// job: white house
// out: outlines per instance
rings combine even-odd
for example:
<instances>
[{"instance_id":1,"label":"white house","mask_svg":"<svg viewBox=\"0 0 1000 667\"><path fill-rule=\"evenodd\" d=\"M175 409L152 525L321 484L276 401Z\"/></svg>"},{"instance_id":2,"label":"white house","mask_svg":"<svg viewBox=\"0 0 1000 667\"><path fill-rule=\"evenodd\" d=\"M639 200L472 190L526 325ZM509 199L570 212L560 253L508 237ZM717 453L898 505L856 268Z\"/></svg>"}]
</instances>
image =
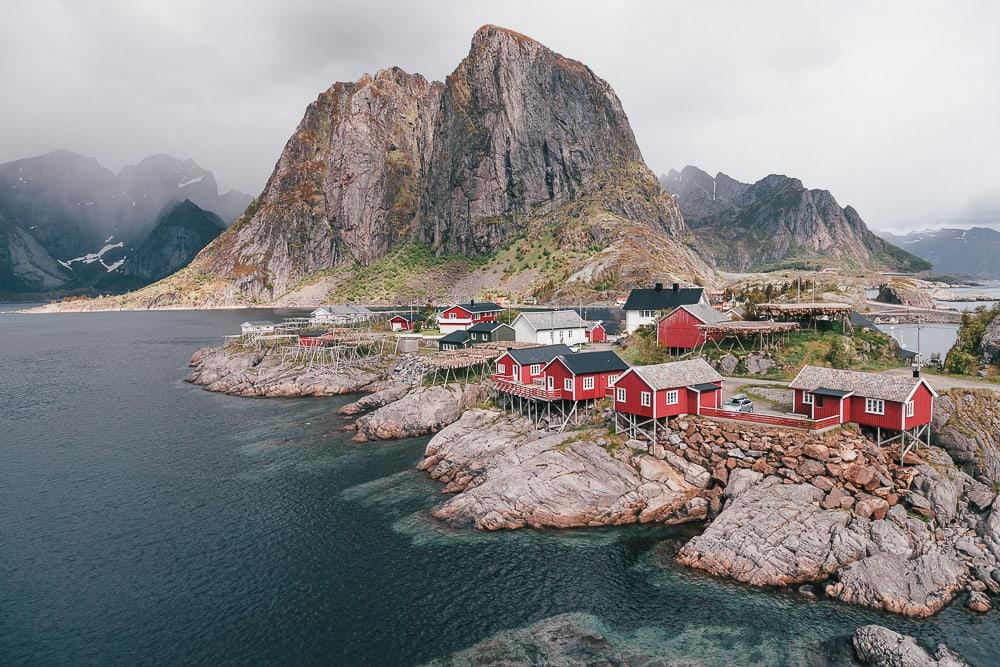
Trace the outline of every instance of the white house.
<instances>
[{"instance_id":1,"label":"white house","mask_svg":"<svg viewBox=\"0 0 1000 667\"><path fill-rule=\"evenodd\" d=\"M700 287L680 287L678 283L674 283L670 288L664 288L663 283L657 283L654 288L638 288L632 289L623 307L625 314L625 330L629 335L641 326L654 324L662 313L669 312L681 306L699 304L710 305L705 289Z\"/></svg>"},{"instance_id":2,"label":"white house","mask_svg":"<svg viewBox=\"0 0 1000 667\"><path fill-rule=\"evenodd\" d=\"M568 345L583 344L587 342L588 325L576 311L570 310L556 311L522 312L512 323L515 333L515 340L519 342L528 342L542 344L564 344Z\"/></svg>"},{"instance_id":3,"label":"white house","mask_svg":"<svg viewBox=\"0 0 1000 667\"><path fill-rule=\"evenodd\" d=\"M369 321L374 318L374 313L367 308L362 306L348 305L326 305L316 309L311 313L310 321L315 324L348 324Z\"/></svg>"}]
</instances>

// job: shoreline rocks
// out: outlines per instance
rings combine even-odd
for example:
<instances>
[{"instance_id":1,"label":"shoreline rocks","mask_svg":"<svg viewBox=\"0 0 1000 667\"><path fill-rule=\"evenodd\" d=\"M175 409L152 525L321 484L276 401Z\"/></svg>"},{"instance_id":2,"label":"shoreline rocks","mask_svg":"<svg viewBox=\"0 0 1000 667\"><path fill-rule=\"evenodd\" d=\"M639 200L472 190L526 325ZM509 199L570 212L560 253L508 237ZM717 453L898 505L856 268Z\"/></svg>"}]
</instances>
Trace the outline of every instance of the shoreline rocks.
<instances>
[{"instance_id":1,"label":"shoreline rocks","mask_svg":"<svg viewBox=\"0 0 1000 667\"><path fill-rule=\"evenodd\" d=\"M359 418L354 424L358 433L354 440L361 442L371 439L397 439L417 436L435 432L459 419L467 408L482 399L485 394L485 386L477 384L463 386L455 384L420 387L407 392L399 399L385 404L370 413Z\"/></svg>"},{"instance_id":2,"label":"shoreline rocks","mask_svg":"<svg viewBox=\"0 0 1000 667\"><path fill-rule=\"evenodd\" d=\"M379 408L388 404L402 399L411 389L410 385L399 383L390 383L351 403L341 406L337 411L340 415L351 416Z\"/></svg>"},{"instance_id":3,"label":"shoreline rocks","mask_svg":"<svg viewBox=\"0 0 1000 667\"><path fill-rule=\"evenodd\" d=\"M266 351L247 351L224 347L210 347L197 350L192 357L190 364L195 370L185 380L210 391L245 397L284 397L329 396L356 392L370 385L381 377L382 369L355 367L336 370L327 365L290 364L282 361L277 354Z\"/></svg>"},{"instance_id":4,"label":"shoreline rocks","mask_svg":"<svg viewBox=\"0 0 1000 667\"><path fill-rule=\"evenodd\" d=\"M880 625L867 625L858 628L853 635L852 642L856 656L862 664L872 667L967 667L967 663L956 653L943 644L938 645L933 655L921 647L913 637L900 634Z\"/></svg>"},{"instance_id":5,"label":"shoreline rocks","mask_svg":"<svg viewBox=\"0 0 1000 667\"><path fill-rule=\"evenodd\" d=\"M417 466L445 485L445 491L459 494L431 511L433 516L452 525L472 525L481 530L553 527L562 528L654 522L673 524L699 520L707 517L707 501L699 496L702 488L684 479L693 472L679 470L642 452L621 448L612 455L606 448L610 443L597 431L542 434L534 430L527 420L491 410L476 409L467 411L459 421L441 431L428 443L424 460Z\"/></svg>"}]
</instances>

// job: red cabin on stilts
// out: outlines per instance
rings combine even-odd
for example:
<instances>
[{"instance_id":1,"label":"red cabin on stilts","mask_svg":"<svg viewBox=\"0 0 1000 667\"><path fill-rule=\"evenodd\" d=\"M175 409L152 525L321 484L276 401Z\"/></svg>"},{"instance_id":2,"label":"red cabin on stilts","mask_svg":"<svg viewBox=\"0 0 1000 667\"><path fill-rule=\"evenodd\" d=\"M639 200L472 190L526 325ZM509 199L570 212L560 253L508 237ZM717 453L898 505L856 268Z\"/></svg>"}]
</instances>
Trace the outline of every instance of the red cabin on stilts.
<instances>
[{"instance_id":1,"label":"red cabin on stilts","mask_svg":"<svg viewBox=\"0 0 1000 667\"><path fill-rule=\"evenodd\" d=\"M670 417L683 414L700 414L702 408L718 408L721 403L722 376L702 358L688 360L648 366L633 367L619 377L614 386L615 427L617 433L626 432L632 437L644 437L655 440L657 430Z\"/></svg>"}]
</instances>

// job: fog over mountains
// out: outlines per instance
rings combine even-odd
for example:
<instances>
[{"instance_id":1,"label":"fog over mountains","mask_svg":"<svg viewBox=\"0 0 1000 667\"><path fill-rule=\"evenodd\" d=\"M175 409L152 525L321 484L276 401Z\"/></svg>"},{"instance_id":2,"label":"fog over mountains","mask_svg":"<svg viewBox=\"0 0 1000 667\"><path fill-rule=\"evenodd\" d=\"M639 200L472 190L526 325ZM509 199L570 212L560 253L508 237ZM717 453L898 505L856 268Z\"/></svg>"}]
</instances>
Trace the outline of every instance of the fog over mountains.
<instances>
[{"instance_id":1,"label":"fog over mountains","mask_svg":"<svg viewBox=\"0 0 1000 667\"><path fill-rule=\"evenodd\" d=\"M187 264L197 251L217 235L243 211L252 197L233 190L220 195L213 174L192 161L159 154L123 168L118 174L101 166L96 159L61 150L44 155L0 164L0 293L42 296L70 293L117 292L138 287L165 276Z\"/></svg>"},{"instance_id":2,"label":"fog over mountains","mask_svg":"<svg viewBox=\"0 0 1000 667\"><path fill-rule=\"evenodd\" d=\"M992 228L980 227L973 227L969 229L945 228L930 230L916 231L904 234L880 233L886 240L933 264L935 272L970 276L989 279L1000 279L1000 232Z\"/></svg>"}]
</instances>

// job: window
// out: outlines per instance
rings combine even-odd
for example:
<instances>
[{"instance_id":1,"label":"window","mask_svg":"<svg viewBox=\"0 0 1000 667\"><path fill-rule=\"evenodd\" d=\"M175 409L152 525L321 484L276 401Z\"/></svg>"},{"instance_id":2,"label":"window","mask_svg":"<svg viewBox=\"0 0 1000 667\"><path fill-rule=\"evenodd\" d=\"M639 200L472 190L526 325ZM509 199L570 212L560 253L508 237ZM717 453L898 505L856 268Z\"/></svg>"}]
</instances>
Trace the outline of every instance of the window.
<instances>
[{"instance_id":1,"label":"window","mask_svg":"<svg viewBox=\"0 0 1000 667\"><path fill-rule=\"evenodd\" d=\"M614 385L618 378L618 375L614 374L612 375L607 376L607 384L609 387Z\"/></svg>"},{"instance_id":2,"label":"window","mask_svg":"<svg viewBox=\"0 0 1000 667\"><path fill-rule=\"evenodd\" d=\"M583 390L590 390L594 389L595 384L595 380L592 376L590 377L585 377L583 380Z\"/></svg>"},{"instance_id":3,"label":"window","mask_svg":"<svg viewBox=\"0 0 1000 667\"><path fill-rule=\"evenodd\" d=\"M617 402L626 402L626 392L625 388L617 388L616 393L616 398Z\"/></svg>"},{"instance_id":4,"label":"window","mask_svg":"<svg viewBox=\"0 0 1000 667\"><path fill-rule=\"evenodd\" d=\"M666 405L676 405L679 401L679 394L678 390L671 390L666 393Z\"/></svg>"},{"instance_id":5,"label":"window","mask_svg":"<svg viewBox=\"0 0 1000 667\"><path fill-rule=\"evenodd\" d=\"M641 317L646 318L651 318L655 317L655 311L653 310L642 310L641 313Z\"/></svg>"},{"instance_id":6,"label":"window","mask_svg":"<svg viewBox=\"0 0 1000 667\"><path fill-rule=\"evenodd\" d=\"M567 378L565 379L564 380L564 390L567 391L572 391L573 387L573 383L571 378Z\"/></svg>"},{"instance_id":7,"label":"window","mask_svg":"<svg viewBox=\"0 0 1000 667\"><path fill-rule=\"evenodd\" d=\"M649 407L651 404L651 393L645 391L640 393L640 402L643 407Z\"/></svg>"},{"instance_id":8,"label":"window","mask_svg":"<svg viewBox=\"0 0 1000 667\"><path fill-rule=\"evenodd\" d=\"M870 414L881 415L885 414L884 400L878 399L866 398L865 411Z\"/></svg>"},{"instance_id":9,"label":"window","mask_svg":"<svg viewBox=\"0 0 1000 667\"><path fill-rule=\"evenodd\" d=\"M451 312L448 314L448 318L451 319L456 319L457 316L455 312Z\"/></svg>"},{"instance_id":10,"label":"window","mask_svg":"<svg viewBox=\"0 0 1000 667\"><path fill-rule=\"evenodd\" d=\"M823 396L815 396L814 403L816 408L817 407L823 407L824 400Z\"/></svg>"},{"instance_id":11,"label":"window","mask_svg":"<svg viewBox=\"0 0 1000 667\"><path fill-rule=\"evenodd\" d=\"M813 405L813 394L809 392L803 392L802 397L802 403L806 405Z\"/></svg>"},{"instance_id":12,"label":"window","mask_svg":"<svg viewBox=\"0 0 1000 667\"><path fill-rule=\"evenodd\" d=\"M505 374L506 372L506 367L504 363L498 363L497 366L497 372L500 374Z\"/></svg>"},{"instance_id":13,"label":"window","mask_svg":"<svg viewBox=\"0 0 1000 667\"><path fill-rule=\"evenodd\" d=\"M541 371L541 364L532 364L530 367L529 372L531 376L538 375Z\"/></svg>"},{"instance_id":14,"label":"window","mask_svg":"<svg viewBox=\"0 0 1000 667\"><path fill-rule=\"evenodd\" d=\"M915 412L915 406L914 401L911 400L906 402L905 407L906 409L905 414L907 418L914 416Z\"/></svg>"}]
</instances>

